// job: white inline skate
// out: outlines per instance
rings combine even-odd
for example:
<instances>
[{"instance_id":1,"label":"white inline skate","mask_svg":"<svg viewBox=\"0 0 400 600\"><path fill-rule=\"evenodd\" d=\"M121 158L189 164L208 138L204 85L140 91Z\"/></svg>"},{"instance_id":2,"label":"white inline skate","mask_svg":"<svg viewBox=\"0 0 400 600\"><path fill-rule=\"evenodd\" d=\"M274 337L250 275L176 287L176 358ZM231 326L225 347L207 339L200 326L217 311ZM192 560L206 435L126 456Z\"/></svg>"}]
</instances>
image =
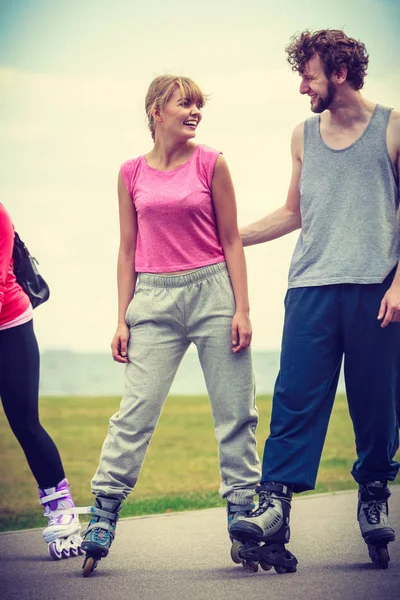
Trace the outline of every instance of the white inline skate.
<instances>
[{"instance_id":1,"label":"white inline skate","mask_svg":"<svg viewBox=\"0 0 400 600\"><path fill-rule=\"evenodd\" d=\"M40 503L44 508L44 516L48 518L48 525L43 532L43 537L48 546L48 550L52 559L57 560L78 556L83 554L81 547L80 525L78 516L77 515L78 511L75 507L69 488L68 479L63 479L57 486L43 489L39 488L39 499Z\"/></svg>"}]
</instances>

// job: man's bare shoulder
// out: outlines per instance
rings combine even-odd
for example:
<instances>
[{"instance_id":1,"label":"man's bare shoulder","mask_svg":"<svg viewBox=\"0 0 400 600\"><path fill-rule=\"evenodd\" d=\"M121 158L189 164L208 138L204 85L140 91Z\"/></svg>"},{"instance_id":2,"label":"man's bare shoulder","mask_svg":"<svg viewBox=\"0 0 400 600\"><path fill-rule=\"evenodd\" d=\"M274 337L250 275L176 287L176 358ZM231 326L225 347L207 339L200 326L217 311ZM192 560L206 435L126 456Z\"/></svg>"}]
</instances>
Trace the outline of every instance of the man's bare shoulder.
<instances>
[{"instance_id":1,"label":"man's bare shoulder","mask_svg":"<svg viewBox=\"0 0 400 600\"><path fill-rule=\"evenodd\" d=\"M296 126L293 131L292 136L297 138L299 137L303 137L304 135L304 129L305 121L303 121L297 125Z\"/></svg>"},{"instance_id":2,"label":"man's bare shoulder","mask_svg":"<svg viewBox=\"0 0 400 600\"><path fill-rule=\"evenodd\" d=\"M295 127L292 134L291 143L292 154L297 157L301 159L303 154L304 142L304 121Z\"/></svg>"},{"instance_id":3,"label":"man's bare shoulder","mask_svg":"<svg viewBox=\"0 0 400 600\"><path fill-rule=\"evenodd\" d=\"M387 149L390 156L393 162L396 166L398 172L400 172L400 111L391 111L391 112L387 129L387 134L386 138L387 144Z\"/></svg>"},{"instance_id":4,"label":"man's bare shoulder","mask_svg":"<svg viewBox=\"0 0 400 600\"><path fill-rule=\"evenodd\" d=\"M390 116L387 131L387 142L389 154L396 163L400 156L400 112L392 110Z\"/></svg>"},{"instance_id":5,"label":"man's bare shoulder","mask_svg":"<svg viewBox=\"0 0 400 600\"><path fill-rule=\"evenodd\" d=\"M392 110L390 115L389 124L390 127L393 127L397 129L400 127L400 111Z\"/></svg>"}]
</instances>

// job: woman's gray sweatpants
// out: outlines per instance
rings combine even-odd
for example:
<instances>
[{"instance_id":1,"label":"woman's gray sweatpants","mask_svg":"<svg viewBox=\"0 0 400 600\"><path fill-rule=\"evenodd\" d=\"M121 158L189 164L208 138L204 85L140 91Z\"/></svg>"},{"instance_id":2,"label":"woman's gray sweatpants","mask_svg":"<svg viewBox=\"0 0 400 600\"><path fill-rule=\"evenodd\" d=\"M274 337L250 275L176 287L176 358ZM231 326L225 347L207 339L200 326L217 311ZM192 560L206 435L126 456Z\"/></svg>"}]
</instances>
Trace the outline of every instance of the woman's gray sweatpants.
<instances>
[{"instance_id":1,"label":"woman's gray sweatpants","mask_svg":"<svg viewBox=\"0 0 400 600\"><path fill-rule=\"evenodd\" d=\"M233 503L244 504L252 500L254 490L260 479L260 464L256 449L255 431L258 420L250 348L236 354L232 354L231 324L235 309L234 295L225 263L217 263L184 275L173 276L140 274L134 296L127 310L126 320L130 328L130 337L128 351L129 362L125 372L125 388L119 411L111 417L109 431L102 448L99 466L92 481L92 490L95 495L111 495L122 500L131 492L137 481L147 449L178 367L191 342L196 344L211 403L216 437L218 442L221 478L220 495Z\"/></svg>"}]
</instances>

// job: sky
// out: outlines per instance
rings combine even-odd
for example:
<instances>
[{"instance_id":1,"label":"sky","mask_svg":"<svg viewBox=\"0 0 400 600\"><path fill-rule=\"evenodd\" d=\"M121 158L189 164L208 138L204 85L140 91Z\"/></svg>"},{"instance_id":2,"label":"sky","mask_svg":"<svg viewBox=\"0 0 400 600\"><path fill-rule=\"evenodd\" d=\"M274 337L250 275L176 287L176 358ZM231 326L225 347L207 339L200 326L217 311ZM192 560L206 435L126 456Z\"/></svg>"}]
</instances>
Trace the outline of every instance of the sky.
<instances>
[{"instance_id":1,"label":"sky","mask_svg":"<svg viewBox=\"0 0 400 600\"><path fill-rule=\"evenodd\" d=\"M123 161L150 151L152 144L144 113L144 99L148 85L156 75L171 73L192 77L210 97L195 139L224 152L235 185L239 223L243 225L267 215L285 202L291 169L290 140L293 127L311 115L308 100L298 93L300 79L286 63L285 47L294 33L307 29L337 28L364 42L371 58L363 94L368 99L400 110L400 0L363 0L327 2L287 0L205 0L201 2L98 0L26 0L0 1L0 200L8 209L17 231L40 263L39 269L51 287L51 299L35 311L35 328L41 350L63 348L79 351L108 351L116 325L117 307L116 270L119 236L116 184L119 167ZM298 231L278 240L246 249L254 349L277 350L280 346L288 269Z\"/></svg>"}]
</instances>

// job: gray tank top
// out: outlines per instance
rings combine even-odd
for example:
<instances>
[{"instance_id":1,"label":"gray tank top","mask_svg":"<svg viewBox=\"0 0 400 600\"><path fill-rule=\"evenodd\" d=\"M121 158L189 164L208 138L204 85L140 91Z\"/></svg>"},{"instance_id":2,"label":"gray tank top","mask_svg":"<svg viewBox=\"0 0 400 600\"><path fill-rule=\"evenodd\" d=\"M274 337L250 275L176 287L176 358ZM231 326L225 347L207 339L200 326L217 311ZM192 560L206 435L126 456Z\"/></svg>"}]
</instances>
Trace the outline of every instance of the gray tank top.
<instances>
[{"instance_id":1,"label":"gray tank top","mask_svg":"<svg viewBox=\"0 0 400 600\"><path fill-rule=\"evenodd\" d=\"M289 288L344 283L370 284L382 282L400 260L400 232L399 183L394 165L387 151L386 134L391 109L376 104L371 120L362 135L352 144L345 149L333 150L325 144L320 136L319 115L306 120L304 128L304 154L300 184L302 227L289 270Z\"/></svg>"}]
</instances>

